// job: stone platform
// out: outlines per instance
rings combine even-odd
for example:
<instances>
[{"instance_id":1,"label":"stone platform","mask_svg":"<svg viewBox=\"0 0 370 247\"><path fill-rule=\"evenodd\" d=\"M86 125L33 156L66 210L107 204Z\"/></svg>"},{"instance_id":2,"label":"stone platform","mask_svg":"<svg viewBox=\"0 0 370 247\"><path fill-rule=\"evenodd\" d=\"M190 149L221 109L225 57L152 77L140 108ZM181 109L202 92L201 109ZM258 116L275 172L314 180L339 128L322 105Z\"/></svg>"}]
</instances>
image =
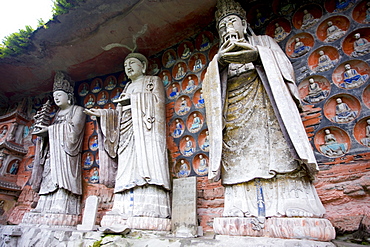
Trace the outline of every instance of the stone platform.
<instances>
[{"instance_id":1,"label":"stone platform","mask_svg":"<svg viewBox=\"0 0 370 247\"><path fill-rule=\"evenodd\" d=\"M22 224L31 225L37 225L58 226L76 226L79 220L79 216L77 215L58 214L54 213L41 213L29 212L24 214L24 216L22 220Z\"/></svg>"},{"instance_id":2,"label":"stone platform","mask_svg":"<svg viewBox=\"0 0 370 247\"><path fill-rule=\"evenodd\" d=\"M161 231L169 231L171 228L171 220L162 218L144 217L129 217L126 219L120 215L114 214L107 214L102 217L101 223L101 227L111 229L123 229L123 227L134 229L152 230Z\"/></svg>"},{"instance_id":3,"label":"stone platform","mask_svg":"<svg viewBox=\"0 0 370 247\"><path fill-rule=\"evenodd\" d=\"M221 217L223 218L215 218L213 227L216 234L224 235L258 237L290 239L302 239L320 241L329 241L335 239L335 230L329 220L320 218L281 218L275 217L271 218L267 218L262 226L256 222L256 218Z\"/></svg>"},{"instance_id":4,"label":"stone platform","mask_svg":"<svg viewBox=\"0 0 370 247\"><path fill-rule=\"evenodd\" d=\"M170 232L166 231L149 231L133 230L129 233L125 235L115 234L110 234L106 235L101 232L93 231L86 232L74 230L66 230L49 228L29 227L21 227L21 232L19 233L19 226L0 226L0 233L1 239L6 239L6 241L0 241L0 246L15 246L24 247L39 246L58 247L62 246L69 247L86 247L95 245L105 247L119 246L126 247L160 247L164 246L169 247L185 247L189 246L196 247L271 247L336 247L332 242L322 242L309 240L287 239L283 239L260 237L244 237L240 236L208 235L206 237L192 238L177 238L172 236ZM17 228L18 234L12 234L16 232L9 228Z\"/></svg>"}]
</instances>

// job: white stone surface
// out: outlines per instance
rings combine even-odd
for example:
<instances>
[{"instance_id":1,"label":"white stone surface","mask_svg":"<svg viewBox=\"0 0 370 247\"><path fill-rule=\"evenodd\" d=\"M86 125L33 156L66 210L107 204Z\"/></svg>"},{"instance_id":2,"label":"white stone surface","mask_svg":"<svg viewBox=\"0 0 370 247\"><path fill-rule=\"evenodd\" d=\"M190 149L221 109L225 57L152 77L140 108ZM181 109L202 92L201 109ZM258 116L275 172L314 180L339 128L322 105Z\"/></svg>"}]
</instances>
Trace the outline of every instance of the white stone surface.
<instances>
[{"instance_id":1,"label":"white stone surface","mask_svg":"<svg viewBox=\"0 0 370 247\"><path fill-rule=\"evenodd\" d=\"M175 238L171 236L170 232L165 233L154 231L135 231L126 235L109 235L98 240L88 238L87 233L79 232L73 232L67 231L63 235L60 230L46 229L23 227L22 230L22 236L19 237L17 246L22 247L40 246L57 247L65 246L68 247L88 247L101 240L100 245L106 247L110 246L151 247L185 247L189 246L194 247L237 247L241 246L246 247L294 247L298 246L305 247L336 247L332 242L323 242L306 240L290 239L284 239L260 237L251 237L231 236L219 235L208 238ZM3 236L4 227L0 227L0 235ZM69 239L59 238L61 235L66 236L70 236Z\"/></svg>"},{"instance_id":2,"label":"white stone surface","mask_svg":"<svg viewBox=\"0 0 370 247\"><path fill-rule=\"evenodd\" d=\"M172 209L172 231L176 237L195 237L197 234L197 230L198 226L197 221L197 204L196 177L187 177L173 180L173 186Z\"/></svg>"},{"instance_id":3,"label":"white stone surface","mask_svg":"<svg viewBox=\"0 0 370 247\"><path fill-rule=\"evenodd\" d=\"M83 230L87 231L92 230L97 230L98 226L96 225L95 225L97 214L99 199L97 196L89 196L86 201L85 204L85 208L81 225L77 225L77 230Z\"/></svg>"}]
</instances>

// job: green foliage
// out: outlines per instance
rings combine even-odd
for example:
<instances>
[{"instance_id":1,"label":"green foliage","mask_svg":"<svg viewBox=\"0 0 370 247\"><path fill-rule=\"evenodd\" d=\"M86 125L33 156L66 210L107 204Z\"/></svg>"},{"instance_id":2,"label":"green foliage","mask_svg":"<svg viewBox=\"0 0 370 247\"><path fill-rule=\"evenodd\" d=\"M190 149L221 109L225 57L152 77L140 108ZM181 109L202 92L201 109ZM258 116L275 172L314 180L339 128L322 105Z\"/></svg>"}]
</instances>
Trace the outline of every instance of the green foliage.
<instances>
[{"instance_id":1,"label":"green foliage","mask_svg":"<svg viewBox=\"0 0 370 247\"><path fill-rule=\"evenodd\" d=\"M1 58L11 56L15 56L19 54L24 53L31 44L30 38L34 30L33 30L31 26L26 26L25 29L21 29L18 33L14 33L9 35L4 38L3 43L0 47L0 56Z\"/></svg>"},{"instance_id":2,"label":"green foliage","mask_svg":"<svg viewBox=\"0 0 370 247\"><path fill-rule=\"evenodd\" d=\"M53 15L54 17L59 15L68 13L70 9L72 9L79 5L79 3L85 1L83 0L54 0L53 13Z\"/></svg>"},{"instance_id":3,"label":"green foliage","mask_svg":"<svg viewBox=\"0 0 370 247\"><path fill-rule=\"evenodd\" d=\"M38 18L38 23L37 28L42 27L47 28L46 23L41 17L39 20Z\"/></svg>"},{"instance_id":4,"label":"green foliage","mask_svg":"<svg viewBox=\"0 0 370 247\"><path fill-rule=\"evenodd\" d=\"M102 240L100 240L95 242L94 242L92 246L93 247L100 247L101 245Z\"/></svg>"},{"instance_id":5,"label":"green foliage","mask_svg":"<svg viewBox=\"0 0 370 247\"><path fill-rule=\"evenodd\" d=\"M12 56L16 56L20 54L24 54L31 45L32 43L30 38L34 30L33 30L31 26L26 26L25 29L22 29L6 37L2 40L2 44L0 44L0 58L3 58ZM58 16L69 12L69 10L77 7L80 3L86 0L54 0L53 3L54 4L52 12L53 12L53 19ZM40 18L38 21L38 28L40 27L47 28L47 24Z\"/></svg>"}]
</instances>

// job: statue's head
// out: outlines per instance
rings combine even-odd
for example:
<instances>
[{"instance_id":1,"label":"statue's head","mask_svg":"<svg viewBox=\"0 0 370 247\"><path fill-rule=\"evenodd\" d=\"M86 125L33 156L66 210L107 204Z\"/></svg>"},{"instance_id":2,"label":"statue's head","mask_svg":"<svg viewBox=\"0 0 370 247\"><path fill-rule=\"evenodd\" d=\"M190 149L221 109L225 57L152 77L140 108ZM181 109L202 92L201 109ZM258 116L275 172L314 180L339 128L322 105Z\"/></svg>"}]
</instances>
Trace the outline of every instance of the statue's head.
<instances>
[{"instance_id":1,"label":"statue's head","mask_svg":"<svg viewBox=\"0 0 370 247\"><path fill-rule=\"evenodd\" d=\"M216 23L220 38L222 44L228 40L238 40L244 38L244 34L246 33L247 25L246 18L246 14L245 10L241 7L240 3L236 2L233 0L218 0L217 4L216 19Z\"/></svg>"},{"instance_id":2,"label":"statue's head","mask_svg":"<svg viewBox=\"0 0 370 247\"><path fill-rule=\"evenodd\" d=\"M127 55L124 61L124 67L126 75L131 79L135 79L140 76L145 74L147 68L148 62L148 61L145 56L139 53L129 53L131 54Z\"/></svg>"},{"instance_id":3,"label":"statue's head","mask_svg":"<svg viewBox=\"0 0 370 247\"><path fill-rule=\"evenodd\" d=\"M58 91L54 91L53 94L54 101L57 106L63 109L64 108L68 106L68 105L72 105L72 102L70 96L65 92L61 90L56 90Z\"/></svg>"},{"instance_id":4,"label":"statue's head","mask_svg":"<svg viewBox=\"0 0 370 247\"><path fill-rule=\"evenodd\" d=\"M53 95L56 105L60 107L65 105L66 103L69 105L73 105L74 103L73 90L74 92L74 81L64 72L60 71L56 71L56 74L54 78L53 91Z\"/></svg>"}]
</instances>

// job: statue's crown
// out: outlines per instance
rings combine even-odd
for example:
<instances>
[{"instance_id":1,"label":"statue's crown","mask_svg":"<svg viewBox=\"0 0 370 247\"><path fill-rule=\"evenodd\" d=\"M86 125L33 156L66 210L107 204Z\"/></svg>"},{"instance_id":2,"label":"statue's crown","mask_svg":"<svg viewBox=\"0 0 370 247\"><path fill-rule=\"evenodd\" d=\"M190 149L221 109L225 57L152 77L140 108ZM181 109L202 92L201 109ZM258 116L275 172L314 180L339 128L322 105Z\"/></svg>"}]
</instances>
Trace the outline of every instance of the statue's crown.
<instances>
[{"instance_id":1,"label":"statue's crown","mask_svg":"<svg viewBox=\"0 0 370 247\"><path fill-rule=\"evenodd\" d=\"M74 90L74 81L65 73L61 71L56 71L56 74L54 78L53 91L53 92L58 91L64 91L64 92L73 94Z\"/></svg>"},{"instance_id":2,"label":"statue's crown","mask_svg":"<svg viewBox=\"0 0 370 247\"><path fill-rule=\"evenodd\" d=\"M217 10L215 14L217 24L221 19L229 15L238 15L240 18L245 19L246 19L246 11L241 7L240 3L236 2L233 0L218 0L217 3Z\"/></svg>"}]
</instances>

